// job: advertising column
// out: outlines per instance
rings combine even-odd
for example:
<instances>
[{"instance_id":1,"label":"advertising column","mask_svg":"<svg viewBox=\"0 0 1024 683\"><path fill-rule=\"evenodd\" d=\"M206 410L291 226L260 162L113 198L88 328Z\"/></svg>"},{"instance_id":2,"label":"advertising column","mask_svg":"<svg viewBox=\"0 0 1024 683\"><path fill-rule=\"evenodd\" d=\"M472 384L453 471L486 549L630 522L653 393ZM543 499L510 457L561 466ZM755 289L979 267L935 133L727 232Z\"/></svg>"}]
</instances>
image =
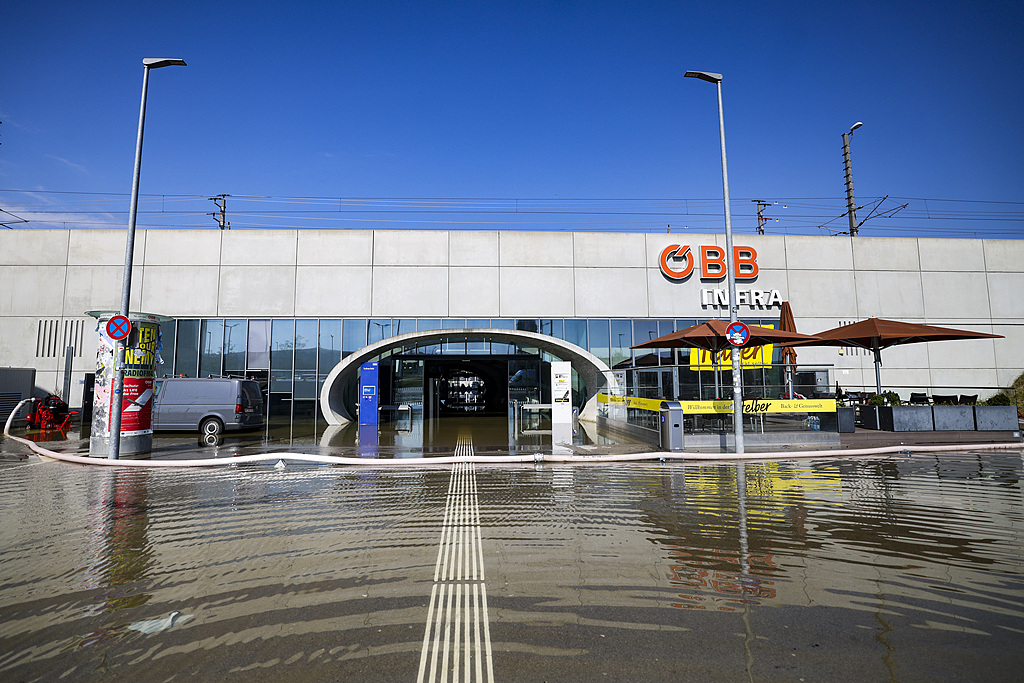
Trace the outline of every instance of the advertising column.
<instances>
[{"instance_id":1,"label":"advertising column","mask_svg":"<svg viewBox=\"0 0 1024 683\"><path fill-rule=\"evenodd\" d=\"M116 399L120 398L122 409L120 452L122 456L149 453L152 449L152 415L156 366L159 361L160 327L161 316L137 313L131 314L127 321L112 312L89 312L98 319L99 344L97 350L94 402L90 441L90 455L104 457L108 454L110 439L110 416ZM113 396L115 370L116 346L119 339L126 339L123 391L120 397Z\"/></svg>"}]
</instances>

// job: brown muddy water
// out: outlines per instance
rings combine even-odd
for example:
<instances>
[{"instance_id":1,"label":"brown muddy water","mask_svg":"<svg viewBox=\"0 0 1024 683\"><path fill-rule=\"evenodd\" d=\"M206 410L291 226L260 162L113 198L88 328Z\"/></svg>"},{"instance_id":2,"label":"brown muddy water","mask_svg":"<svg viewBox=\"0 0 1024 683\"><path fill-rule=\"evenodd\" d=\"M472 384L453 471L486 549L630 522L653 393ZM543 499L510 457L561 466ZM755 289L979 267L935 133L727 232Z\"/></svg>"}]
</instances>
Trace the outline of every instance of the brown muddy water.
<instances>
[{"instance_id":1,"label":"brown muddy water","mask_svg":"<svg viewBox=\"0 0 1024 683\"><path fill-rule=\"evenodd\" d=\"M239 466L216 471L95 468L36 460L0 461L0 681L112 680L365 681L471 680L492 681L745 681L858 680L872 681L1019 680L1024 663L1024 492L1021 452L977 452L795 462L557 466L405 466L386 469L290 465ZM472 443L464 432L455 448Z\"/></svg>"}]
</instances>

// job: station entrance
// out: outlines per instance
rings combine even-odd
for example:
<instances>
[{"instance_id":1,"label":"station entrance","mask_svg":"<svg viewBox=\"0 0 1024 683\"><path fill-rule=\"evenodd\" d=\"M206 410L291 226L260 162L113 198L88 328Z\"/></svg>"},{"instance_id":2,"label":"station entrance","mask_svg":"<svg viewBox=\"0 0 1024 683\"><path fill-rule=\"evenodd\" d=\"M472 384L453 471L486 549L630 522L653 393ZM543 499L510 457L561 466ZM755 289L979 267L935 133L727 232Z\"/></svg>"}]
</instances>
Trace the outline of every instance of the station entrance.
<instances>
[{"instance_id":1,"label":"station entrance","mask_svg":"<svg viewBox=\"0 0 1024 683\"><path fill-rule=\"evenodd\" d=\"M380 404L396 407L405 406L422 413L423 418L507 416L514 405L524 403L540 403L549 392L550 363L535 355L444 356L435 357L400 354L380 361Z\"/></svg>"}]
</instances>

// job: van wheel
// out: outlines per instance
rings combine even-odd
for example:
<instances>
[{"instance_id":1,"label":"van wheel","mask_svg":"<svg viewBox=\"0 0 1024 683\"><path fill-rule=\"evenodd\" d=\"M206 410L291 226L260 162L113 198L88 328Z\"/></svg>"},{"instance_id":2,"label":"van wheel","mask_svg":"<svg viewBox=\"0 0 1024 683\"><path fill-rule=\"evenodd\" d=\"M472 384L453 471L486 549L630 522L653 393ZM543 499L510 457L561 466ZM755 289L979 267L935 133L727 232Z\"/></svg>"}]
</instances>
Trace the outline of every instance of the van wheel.
<instances>
[{"instance_id":1,"label":"van wheel","mask_svg":"<svg viewBox=\"0 0 1024 683\"><path fill-rule=\"evenodd\" d=\"M211 417L204 420L200 426L200 431L205 435L211 435L215 436L221 434L223 431L223 424L216 418Z\"/></svg>"}]
</instances>

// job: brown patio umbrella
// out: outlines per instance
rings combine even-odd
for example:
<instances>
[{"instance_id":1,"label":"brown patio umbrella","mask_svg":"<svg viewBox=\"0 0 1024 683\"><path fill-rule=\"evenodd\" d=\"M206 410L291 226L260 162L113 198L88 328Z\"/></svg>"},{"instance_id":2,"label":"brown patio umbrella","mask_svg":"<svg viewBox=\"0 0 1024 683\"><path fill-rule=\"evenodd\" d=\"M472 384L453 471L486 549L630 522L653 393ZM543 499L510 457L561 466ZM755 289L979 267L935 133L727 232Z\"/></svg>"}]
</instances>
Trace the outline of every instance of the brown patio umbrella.
<instances>
[{"instance_id":1,"label":"brown patio umbrella","mask_svg":"<svg viewBox=\"0 0 1024 683\"><path fill-rule=\"evenodd\" d=\"M710 351L716 359L720 351L733 348L726 336L726 331L731 323L727 320L714 319L633 346L630 348L697 348ZM810 343L818 341L817 337L749 324L750 336L746 346L760 346L782 342L789 343L803 342Z\"/></svg>"},{"instance_id":2,"label":"brown patio umbrella","mask_svg":"<svg viewBox=\"0 0 1024 683\"><path fill-rule=\"evenodd\" d=\"M881 363L880 349L896 345L935 341L992 338L1004 338L1000 335L876 318L870 318L865 320L821 332L815 335L820 341L794 342L793 346L848 346L864 348L873 351L874 355L877 393L881 393L880 369Z\"/></svg>"}]
</instances>

